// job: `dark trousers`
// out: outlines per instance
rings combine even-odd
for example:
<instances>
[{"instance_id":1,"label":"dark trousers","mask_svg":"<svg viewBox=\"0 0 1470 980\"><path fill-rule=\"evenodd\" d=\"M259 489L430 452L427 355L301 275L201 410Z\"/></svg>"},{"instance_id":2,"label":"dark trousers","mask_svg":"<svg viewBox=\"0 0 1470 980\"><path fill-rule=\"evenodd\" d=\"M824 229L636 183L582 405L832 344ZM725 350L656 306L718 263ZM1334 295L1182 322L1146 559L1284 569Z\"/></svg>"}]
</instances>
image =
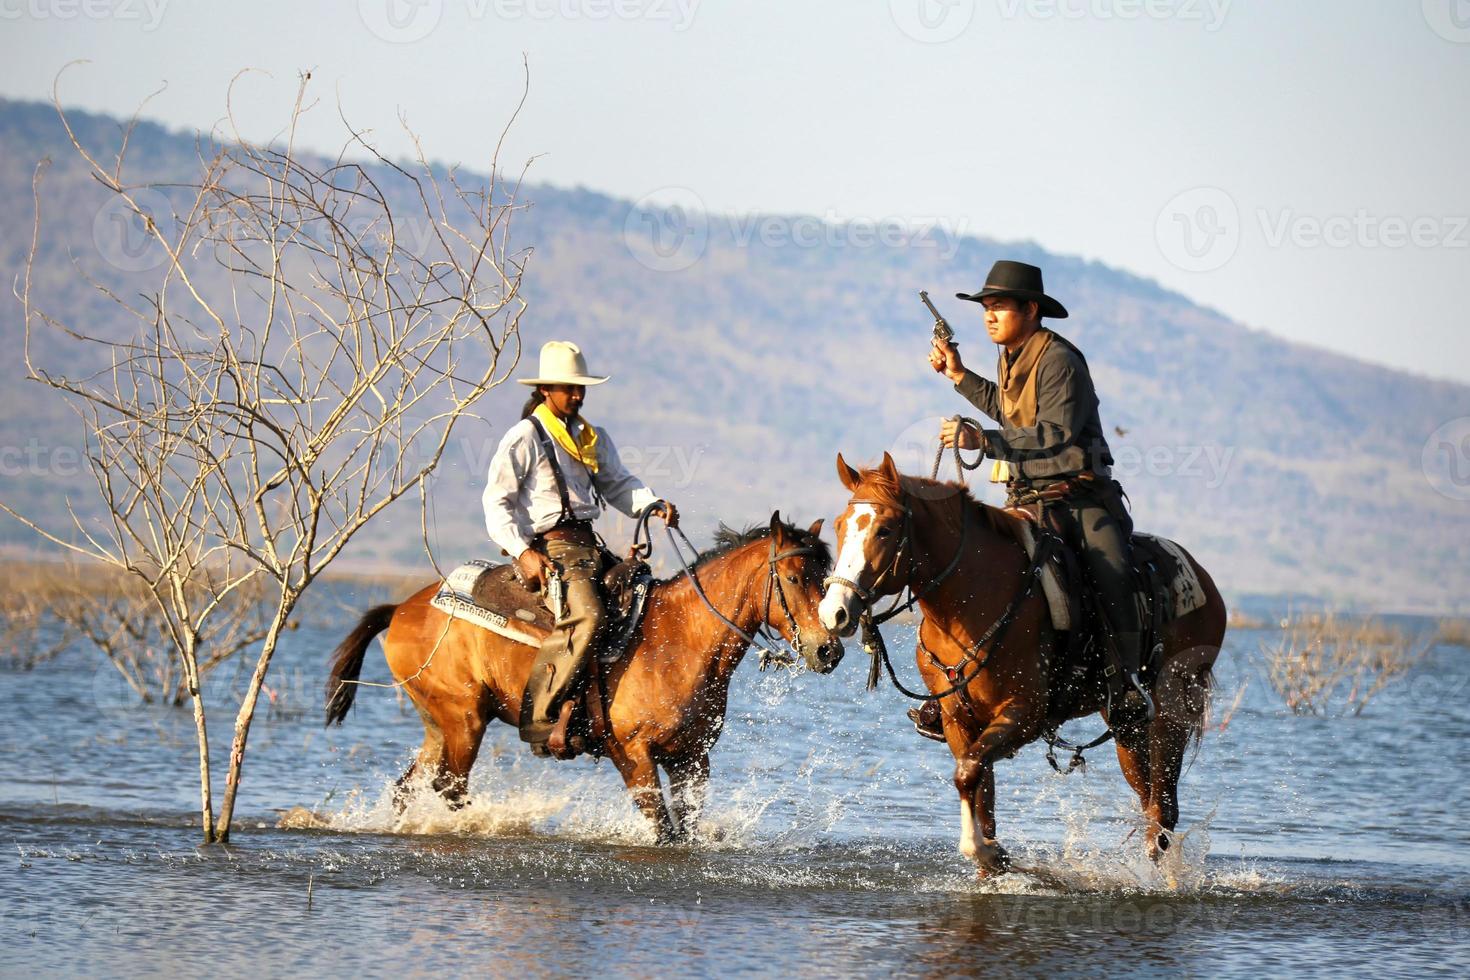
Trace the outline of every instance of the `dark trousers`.
<instances>
[{"instance_id":1,"label":"dark trousers","mask_svg":"<svg viewBox=\"0 0 1470 980\"><path fill-rule=\"evenodd\" d=\"M1053 504L1065 537L1077 551L1099 596L1123 673L1138 671L1141 660L1141 626L1132 586L1130 536L1132 532L1132 520L1123 506L1120 495L1112 494L1107 499L1089 494Z\"/></svg>"}]
</instances>

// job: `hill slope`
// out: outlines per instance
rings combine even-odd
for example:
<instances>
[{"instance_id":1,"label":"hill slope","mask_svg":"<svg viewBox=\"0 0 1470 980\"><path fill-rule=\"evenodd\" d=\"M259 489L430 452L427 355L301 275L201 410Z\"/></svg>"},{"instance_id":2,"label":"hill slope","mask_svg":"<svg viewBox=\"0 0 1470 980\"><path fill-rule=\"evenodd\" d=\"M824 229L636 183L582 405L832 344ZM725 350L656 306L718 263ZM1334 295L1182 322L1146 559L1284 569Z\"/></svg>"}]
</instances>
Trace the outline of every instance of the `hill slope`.
<instances>
[{"instance_id":1,"label":"hill slope","mask_svg":"<svg viewBox=\"0 0 1470 980\"><path fill-rule=\"evenodd\" d=\"M836 514L845 498L831 464L838 449L857 462L893 448L907 470L927 470L937 416L973 411L926 367L928 327L916 290L927 287L957 328L970 366L991 375L995 361L974 306L942 298L976 285L997 256L1035 262L1074 317L1054 325L1086 351L1095 375L1111 437L1139 527L1178 538L1205 563L1228 592L1292 592L1386 608L1460 608L1470 582L1462 552L1470 539L1470 504L1435 493L1420 468L1425 441L1442 422L1470 415L1470 388L1397 372L1250 330L1150 283L1102 265L1047 253L1033 245L931 235L886 243L844 227L802 238L816 222L791 215L750 219L637 211L630 203L583 191L534 186L516 237L535 250L528 269L524 375L546 338L577 338L612 382L591 392L586 414L611 428L629 464L688 513L693 530L761 519L776 507L807 519ZM31 176L40 157L54 160L41 189L45 224L36 290L49 312L80 323L116 316L107 300L79 282L72 261L121 289L147 289L148 275L122 271L100 206L106 198L78 165L50 106L0 101L0 255L12 276L20 270L32 227ZM91 482L67 448L78 444L78 429L63 407L19 380L22 368L13 358L0 373L0 497L60 518L66 497L85 501ZM444 563L484 552L478 498L483 469L525 391L509 384L486 400L481 423L463 428L433 490L439 554ZM139 180L187 179L195 167L196 139L144 124L132 137L130 171ZM353 554L360 562L420 564L417 515L391 515ZM116 150L120 122L79 113L72 119L86 143L104 152ZM7 294L0 329L5 350L20 350L19 306ZM28 542L23 529L6 521L0 542Z\"/></svg>"}]
</instances>

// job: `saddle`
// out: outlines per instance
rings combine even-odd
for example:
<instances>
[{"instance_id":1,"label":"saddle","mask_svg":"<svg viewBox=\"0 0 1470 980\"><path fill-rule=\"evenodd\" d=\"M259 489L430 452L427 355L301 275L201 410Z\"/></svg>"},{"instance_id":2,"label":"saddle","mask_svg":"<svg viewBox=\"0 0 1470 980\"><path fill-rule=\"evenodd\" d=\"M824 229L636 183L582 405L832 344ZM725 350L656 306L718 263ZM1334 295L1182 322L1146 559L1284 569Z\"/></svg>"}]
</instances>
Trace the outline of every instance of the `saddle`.
<instances>
[{"instance_id":1,"label":"saddle","mask_svg":"<svg viewBox=\"0 0 1470 980\"><path fill-rule=\"evenodd\" d=\"M1054 630L1060 634L1058 648L1065 651L1061 665L1072 673L1070 687L1076 688L1093 668L1109 669L1103 658L1105 616L1078 554L1067 542L1052 513L1035 504L1004 509L1013 518L1012 531L1030 559L1034 557L1042 535L1052 537L1051 555L1040 576ZM1144 635L1145 656L1140 668L1144 682L1151 685L1161 666L1163 649L1162 632L1164 625L1204 605L1206 598L1193 566L1177 542L1136 531L1130 537L1134 594Z\"/></svg>"},{"instance_id":2,"label":"saddle","mask_svg":"<svg viewBox=\"0 0 1470 980\"><path fill-rule=\"evenodd\" d=\"M654 578L646 562L632 558L619 562L604 549L600 584L608 621L596 640L585 687L566 726L566 736L580 738L587 752L600 757L607 732L607 702L602 670L625 655L641 624ZM451 571L430 604L456 619L462 619L535 649L555 628L555 619L542 594L527 589L516 575L514 565L472 560Z\"/></svg>"},{"instance_id":3,"label":"saddle","mask_svg":"<svg viewBox=\"0 0 1470 980\"><path fill-rule=\"evenodd\" d=\"M517 577L513 563L498 563L477 559L458 566L446 578L430 604L453 617L467 621L536 649L555 628L555 619L542 594L526 588ZM604 568L600 583L609 622L597 641L597 657L603 664L616 662L625 652L641 621L653 576L646 563L634 558L619 562L608 552L604 552Z\"/></svg>"}]
</instances>

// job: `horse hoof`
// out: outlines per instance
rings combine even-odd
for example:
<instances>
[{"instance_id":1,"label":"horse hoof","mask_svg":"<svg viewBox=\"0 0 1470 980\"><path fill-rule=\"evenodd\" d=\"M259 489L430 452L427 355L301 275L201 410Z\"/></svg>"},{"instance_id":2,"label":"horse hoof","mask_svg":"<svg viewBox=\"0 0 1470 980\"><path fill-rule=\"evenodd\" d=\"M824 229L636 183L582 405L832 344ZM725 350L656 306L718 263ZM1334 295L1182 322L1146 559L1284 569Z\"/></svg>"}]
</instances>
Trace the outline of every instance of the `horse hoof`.
<instances>
[{"instance_id":1,"label":"horse hoof","mask_svg":"<svg viewBox=\"0 0 1470 980\"><path fill-rule=\"evenodd\" d=\"M993 841L987 841L976 846L973 858L977 864L977 872L980 878L985 878L1006 873L1011 870L1011 860L1007 851L1000 845Z\"/></svg>"}]
</instances>

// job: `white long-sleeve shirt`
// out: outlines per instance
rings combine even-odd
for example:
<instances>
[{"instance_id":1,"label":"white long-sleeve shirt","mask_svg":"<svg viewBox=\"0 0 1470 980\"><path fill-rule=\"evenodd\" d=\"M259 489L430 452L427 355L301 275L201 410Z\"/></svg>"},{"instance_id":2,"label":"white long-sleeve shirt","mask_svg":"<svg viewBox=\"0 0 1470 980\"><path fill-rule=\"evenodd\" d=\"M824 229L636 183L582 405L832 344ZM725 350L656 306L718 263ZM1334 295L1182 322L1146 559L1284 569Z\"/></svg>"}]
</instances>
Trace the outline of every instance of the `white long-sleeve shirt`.
<instances>
[{"instance_id":1,"label":"white long-sleeve shirt","mask_svg":"<svg viewBox=\"0 0 1470 980\"><path fill-rule=\"evenodd\" d=\"M553 527L561 513L561 503L552 470L531 420L525 418L506 431L490 464L483 502L489 537L514 559L529 547L534 536ZM659 498L624 466L606 429L596 426L598 470L594 478L587 468L553 441L553 449L567 486L575 520L594 520L603 512L593 492L593 484L606 502L630 517L635 517ZM569 427L574 440L584 423L576 418Z\"/></svg>"}]
</instances>

